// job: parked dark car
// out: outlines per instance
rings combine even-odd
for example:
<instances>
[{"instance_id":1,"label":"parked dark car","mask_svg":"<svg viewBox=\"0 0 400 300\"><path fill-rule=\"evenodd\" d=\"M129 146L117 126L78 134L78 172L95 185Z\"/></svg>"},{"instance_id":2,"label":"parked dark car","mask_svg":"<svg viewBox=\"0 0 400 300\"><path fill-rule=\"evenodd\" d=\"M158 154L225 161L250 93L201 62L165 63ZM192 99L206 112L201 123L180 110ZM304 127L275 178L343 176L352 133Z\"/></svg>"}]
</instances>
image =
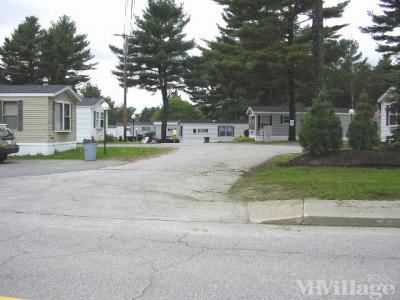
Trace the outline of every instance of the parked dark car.
<instances>
[{"instance_id":1,"label":"parked dark car","mask_svg":"<svg viewBox=\"0 0 400 300\"><path fill-rule=\"evenodd\" d=\"M7 158L8 154L17 153L19 152L19 147L16 143L15 137L12 131L8 126L7 124L0 124L0 163L4 161Z\"/></svg>"}]
</instances>

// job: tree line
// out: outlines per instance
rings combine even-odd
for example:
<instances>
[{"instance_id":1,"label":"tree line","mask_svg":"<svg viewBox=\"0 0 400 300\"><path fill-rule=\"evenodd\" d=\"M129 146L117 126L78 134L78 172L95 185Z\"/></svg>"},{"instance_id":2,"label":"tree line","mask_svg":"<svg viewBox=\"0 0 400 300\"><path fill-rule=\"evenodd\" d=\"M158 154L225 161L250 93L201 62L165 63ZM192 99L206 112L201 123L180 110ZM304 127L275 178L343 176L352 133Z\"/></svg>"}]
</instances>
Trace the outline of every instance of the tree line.
<instances>
[{"instance_id":1,"label":"tree line","mask_svg":"<svg viewBox=\"0 0 400 300\"><path fill-rule=\"evenodd\" d=\"M24 21L14 30L10 37L6 37L3 44L0 48L0 82L6 84L55 84L70 85L74 87L79 84L89 81L89 76L81 72L94 69L96 64L91 62L94 57L91 52L86 34L77 34L75 22L69 17L64 15L51 23L51 26L47 29L43 29L40 24L38 18L31 16L26 17Z\"/></svg>"},{"instance_id":2,"label":"tree line","mask_svg":"<svg viewBox=\"0 0 400 300\"><path fill-rule=\"evenodd\" d=\"M386 42L376 50L386 53L376 66L372 66L362 54L356 40L342 38L339 32L346 24L326 26L326 21L333 18L340 19L350 1L344 1L330 7L323 6L323 0L213 0L223 7L223 18L226 25L218 27L220 32L215 40L207 41L205 47L198 47L202 54L190 57L189 51L195 47L194 42L185 38L184 27L190 20L183 10L183 6L177 4L172 0L149 0L148 6L143 12L143 17L136 19L136 28L129 35L127 39L128 58L127 63L127 80L129 88L135 86L152 91L161 91L163 103L162 120L165 128L169 115L169 93L181 90L189 94L191 100L206 118L243 120L247 117L243 114L249 105L280 105L289 107L290 116L294 121L296 114L296 104L308 106L323 91L329 101L336 107L354 108L363 91L374 101L393 84L392 80L396 67L392 54L398 53L398 49L388 48L390 43L398 43L398 38L381 31L391 32L387 25L398 28L399 22L393 14L399 13L399 3L394 0L381 0L381 6L388 9L381 16L370 14L376 25L361 29L367 33L371 33L375 39ZM109 46L120 60L114 73L122 84L124 65L124 49L113 46ZM290 139L295 139L295 128L291 128L289 135ZM382 22L384 18L390 18L386 25Z\"/></svg>"},{"instance_id":3,"label":"tree line","mask_svg":"<svg viewBox=\"0 0 400 300\"><path fill-rule=\"evenodd\" d=\"M182 4L177 4L175 0L150 0L142 15L136 18L134 29L126 35L126 45L125 49L110 44L110 48L119 61L113 73L122 85L124 81L124 70L126 70L128 87L138 87L153 92L160 91L162 98L162 108L146 108L141 115L142 119L162 119L162 137L165 138L167 120L179 116L173 114L176 109L185 112L187 107L176 97L180 91L186 92L195 106L195 116L200 118L242 120L246 118L244 113L249 105L277 105L289 107L291 119L295 120L297 104L308 106L323 92L327 99L336 107L355 107L364 91L373 102L392 85L398 86L399 47L399 2L395 0L379 0L384 12L378 15L370 13L373 25L360 29L366 34L370 34L378 43L377 51L384 55L376 66L372 66L362 54L356 40L341 38L340 31L346 24L327 26L327 20L341 18L350 0L341 2L334 6L325 6L323 0L213 0L223 7L223 17L225 24L220 26L218 36L201 47L185 35L184 30L190 19ZM68 84L75 88L91 79L83 71L95 69L86 34L77 34L75 23L67 16L62 16L46 29L42 29L37 18L30 16L25 19L4 42L0 49L0 82L8 84ZM114 115L110 119L120 122L126 108L116 105L111 99L107 98ZM289 138L295 139L295 128L290 127ZM189 55L196 46L200 51L200 55ZM102 96L100 91L93 94ZM125 67L125 53L127 58Z\"/></svg>"}]
</instances>

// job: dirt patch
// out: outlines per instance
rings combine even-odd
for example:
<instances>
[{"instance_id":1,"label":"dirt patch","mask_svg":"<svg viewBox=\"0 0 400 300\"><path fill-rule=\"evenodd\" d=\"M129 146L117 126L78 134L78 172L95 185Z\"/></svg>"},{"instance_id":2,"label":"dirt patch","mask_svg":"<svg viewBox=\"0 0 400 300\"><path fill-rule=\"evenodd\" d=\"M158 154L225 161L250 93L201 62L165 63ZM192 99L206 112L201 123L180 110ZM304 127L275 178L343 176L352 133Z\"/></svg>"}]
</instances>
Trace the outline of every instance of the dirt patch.
<instances>
[{"instance_id":1,"label":"dirt patch","mask_svg":"<svg viewBox=\"0 0 400 300\"><path fill-rule=\"evenodd\" d=\"M343 150L338 153L319 157L311 157L305 154L296 157L287 162L279 164L282 166L328 166L351 167L357 166L358 167L388 167L395 168L400 167L400 152L394 151L371 150L365 151L359 151Z\"/></svg>"}]
</instances>

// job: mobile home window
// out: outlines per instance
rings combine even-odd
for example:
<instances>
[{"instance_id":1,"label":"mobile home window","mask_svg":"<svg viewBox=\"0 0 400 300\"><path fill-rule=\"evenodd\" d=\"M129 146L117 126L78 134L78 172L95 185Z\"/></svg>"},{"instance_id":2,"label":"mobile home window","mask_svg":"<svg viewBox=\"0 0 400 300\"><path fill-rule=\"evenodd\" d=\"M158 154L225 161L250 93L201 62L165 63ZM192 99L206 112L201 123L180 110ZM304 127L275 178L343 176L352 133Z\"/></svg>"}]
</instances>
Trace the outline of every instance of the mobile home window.
<instances>
[{"instance_id":1,"label":"mobile home window","mask_svg":"<svg viewBox=\"0 0 400 300\"><path fill-rule=\"evenodd\" d=\"M389 126L398 125L397 115L396 114L390 106L388 106L386 110L386 125Z\"/></svg>"},{"instance_id":2,"label":"mobile home window","mask_svg":"<svg viewBox=\"0 0 400 300\"><path fill-rule=\"evenodd\" d=\"M95 123L95 128L104 128L104 112L96 112L94 114L95 118L94 125Z\"/></svg>"},{"instance_id":3,"label":"mobile home window","mask_svg":"<svg viewBox=\"0 0 400 300\"><path fill-rule=\"evenodd\" d=\"M54 117L55 131L70 131L71 129L71 104L66 102L56 102L55 104Z\"/></svg>"},{"instance_id":4,"label":"mobile home window","mask_svg":"<svg viewBox=\"0 0 400 300\"><path fill-rule=\"evenodd\" d=\"M18 107L17 102L10 102L6 101L8 102L3 102L3 119L4 123L8 124L11 129L18 129Z\"/></svg>"},{"instance_id":5,"label":"mobile home window","mask_svg":"<svg viewBox=\"0 0 400 300\"><path fill-rule=\"evenodd\" d=\"M290 118L289 116L281 115L281 124L289 124L290 122Z\"/></svg>"},{"instance_id":6,"label":"mobile home window","mask_svg":"<svg viewBox=\"0 0 400 300\"><path fill-rule=\"evenodd\" d=\"M234 135L234 127L232 126L218 126L218 136L224 137L223 136L233 137Z\"/></svg>"},{"instance_id":7,"label":"mobile home window","mask_svg":"<svg viewBox=\"0 0 400 300\"><path fill-rule=\"evenodd\" d=\"M272 115L261 115L260 118L260 128L263 128L265 126L272 126Z\"/></svg>"},{"instance_id":8,"label":"mobile home window","mask_svg":"<svg viewBox=\"0 0 400 300\"><path fill-rule=\"evenodd\" d=\"M208 129L197 129L198 133L208 133Z\"/></svg>"}]
</instances>

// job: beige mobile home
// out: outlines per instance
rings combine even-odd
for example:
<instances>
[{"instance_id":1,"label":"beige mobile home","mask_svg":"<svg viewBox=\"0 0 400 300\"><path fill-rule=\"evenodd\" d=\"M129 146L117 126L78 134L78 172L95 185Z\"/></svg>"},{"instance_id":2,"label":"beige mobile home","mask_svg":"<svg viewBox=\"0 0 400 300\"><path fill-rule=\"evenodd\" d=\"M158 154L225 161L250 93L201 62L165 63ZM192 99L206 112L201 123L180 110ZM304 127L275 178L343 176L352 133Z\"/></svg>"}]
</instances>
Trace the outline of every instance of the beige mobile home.
<instances>
[{"instance_id":1,"label":"beige mobile home","mask_svg":"<svg viewBox=\"0 0 400 300\"><path fill-rule=\"evenodd\" d=\"M43 154L47 155L59 151L63 151L76 148L76 105L81 100L71 87L63 85L48 85L44 86L36 85L0 85L0 123L7 123L13 130L20 148L19 154Z\"/></svg>"}]
</instances>

